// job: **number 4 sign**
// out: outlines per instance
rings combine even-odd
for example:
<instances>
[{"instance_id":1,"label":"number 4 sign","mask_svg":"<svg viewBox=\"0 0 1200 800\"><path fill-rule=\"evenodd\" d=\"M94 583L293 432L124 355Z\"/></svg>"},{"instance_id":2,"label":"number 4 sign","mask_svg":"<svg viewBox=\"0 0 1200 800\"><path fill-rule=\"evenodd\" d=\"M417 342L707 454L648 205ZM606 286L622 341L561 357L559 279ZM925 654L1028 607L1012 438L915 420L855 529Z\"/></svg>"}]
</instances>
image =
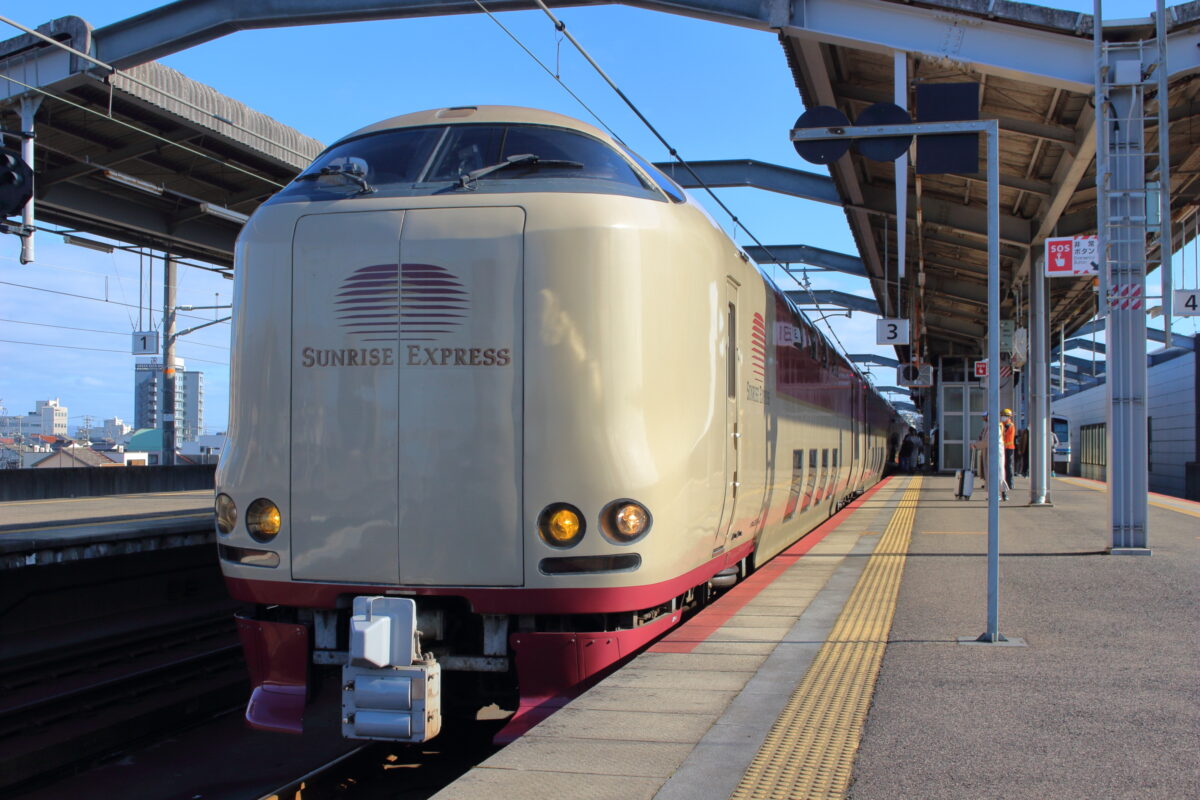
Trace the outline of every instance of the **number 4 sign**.
<instances>
[{"instance_id":1,"label":"number 4 sign","mask_svg":"<svg viewBox=\"0 0 1200 800\"><path fill-rule=\"evenodd\" d=\"M909 321L905 319L896 319L882 318L877 321L877 345L904 345L910 343L909 330Z\"/></svg>"},{"instance_id":2,"label":"number 4 sign","mask_svg":"<svg viewBox=\"0 0 1200 800\"><path fill-rule=\"evenodd\" d=\"M1066 277L1086 275L1098 275L1098 240L1096 236L1078 236L1049 238L1045 240L1045 273L1047 277Z\"/></svg>"},{"instance_id":3,"label":"number 4 sign","mask_svg":"<svg viewBox=\"0 0 1200 800\"><path fill-rule=\"evenodd\" d=\"M1200 289L1186 289L1174 291L1173 313L1177 316L1200 316Z\"/></svg>"}]
</instances>

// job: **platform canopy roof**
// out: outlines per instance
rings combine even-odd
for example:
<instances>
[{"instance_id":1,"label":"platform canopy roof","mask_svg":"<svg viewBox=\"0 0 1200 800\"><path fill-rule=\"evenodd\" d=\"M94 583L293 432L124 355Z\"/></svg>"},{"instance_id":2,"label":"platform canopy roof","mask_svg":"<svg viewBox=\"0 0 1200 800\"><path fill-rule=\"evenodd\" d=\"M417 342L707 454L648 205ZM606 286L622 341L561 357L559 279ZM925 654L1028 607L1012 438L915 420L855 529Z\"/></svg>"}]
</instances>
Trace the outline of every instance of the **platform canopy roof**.
<instances>
[{"instance_id":1,"label":"platform canopy roof","mask_svg":"<svg viewBox=\"0 0 1200 800\"><path fill-rule=\"evenodd\" d=\"M473 0L278 0L269 4L181 0L95 31L81 19L68 16L38 29L121 71L115 74L25 34L0 44L0 73L53 92L38 111L38 217L46 221L229 265L237 223L205 211L205 203L246 214L288 180L320 149L319 143L156 63L154 59L235 31L253 28L477 12ZM974 82L980 85L980 118L998 118L1001 132L1001 268L1006 315L1010 315L1046 236L1095 233L1096 217L1092 18L1088 15L1002 0L806 0L796 3L735 0L626 0L631 5L775 32L804 105L836 105L852 120L870 103L894 100L894 53L907 52L908 87L929 83ZM809 252L835 266L870 278L880 312L914 319L921 358L982 353L986 323L986 185L979 174L909 175L907 283L900 308L884 286L884 253L896 253L894 165L868 160L852 152L831 165L829 177L808 182L801 192L844 208L859 254ZM1177 222L1200 202L1200 148L1196 147L1200 57L1200 1L1169 8L1170 135L1172 210ZM1096 301L1090 278L1053 280L1050 304L1053 326L1075 331L1093 315ZM1105 27L1107 40L1150 39L1154 27L1148 18ZM0 86L5 128L15 129L16 99L28 90L9 82ZM117 182L105 170L128 174L163 189L158 194ZM533 0L499 0L488 4L492 12L535 7ZM762 180L786 180L778 171L745 161ZM79 106L113 111L111 122L80 110ZM155 136L135 132L121 122L134 121ZM796 252L802 252L804 230L796 231ZM166 144L184 142L193 153ZM196 154L217 155L219 165ZM914 354L899 347L901 361Z\"/></svg>"}]
</instances>

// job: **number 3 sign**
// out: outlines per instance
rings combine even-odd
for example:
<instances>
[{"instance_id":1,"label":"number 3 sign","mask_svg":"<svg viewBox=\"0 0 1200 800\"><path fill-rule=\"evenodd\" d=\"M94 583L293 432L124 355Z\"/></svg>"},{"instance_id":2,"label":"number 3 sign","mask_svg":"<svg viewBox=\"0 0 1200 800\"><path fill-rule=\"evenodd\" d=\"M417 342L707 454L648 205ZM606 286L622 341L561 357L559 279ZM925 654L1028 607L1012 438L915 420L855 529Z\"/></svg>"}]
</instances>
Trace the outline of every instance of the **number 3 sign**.
<instances>
[{"instance_id":1,"label":"number 3 sign","mask_svg":"<svg viewBox=\"0 0 1200 800\"><path fill-rule=\"evenodd\" d=\"M894 319L882 318L877 321L877 345L905 345L910 343L909 330L909 321L905 319Z\"/></svg>"}]
</instances>

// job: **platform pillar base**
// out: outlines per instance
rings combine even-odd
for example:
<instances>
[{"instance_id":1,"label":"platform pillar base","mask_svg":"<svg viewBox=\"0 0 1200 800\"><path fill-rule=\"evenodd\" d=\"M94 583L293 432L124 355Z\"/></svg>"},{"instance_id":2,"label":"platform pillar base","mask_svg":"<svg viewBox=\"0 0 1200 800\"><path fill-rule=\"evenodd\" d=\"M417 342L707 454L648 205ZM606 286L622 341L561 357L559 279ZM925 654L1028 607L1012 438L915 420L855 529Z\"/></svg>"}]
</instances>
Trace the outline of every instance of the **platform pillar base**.
<instances>
[{"instance_id":1,"label":"platform pillar base","mask_svg":"<svg viewBox=\"0 0 1200 800\"><path fill-rule=\"evenodd\" d=\"M1028 645L1022 637L1007 637L997 633L997 639L993 640L985 633L978 636L961 636L957 637L957 643L964 645L982 645L997 646L1024 647Z\"/></svg>"},{"instance_id":2,"label":"platform pillar base","mask_svg":"<svg viewBox=\"0 0 1200 800\"><path fill-rule=\"evenodd\" d=\"M1152 555L1152 551L1148 548L1132 547L1113 547L1108 550L1110 555L1121 555L1126 556L1130 555L1137 556L1147 556Z\"/></svg>"}]
</instances>

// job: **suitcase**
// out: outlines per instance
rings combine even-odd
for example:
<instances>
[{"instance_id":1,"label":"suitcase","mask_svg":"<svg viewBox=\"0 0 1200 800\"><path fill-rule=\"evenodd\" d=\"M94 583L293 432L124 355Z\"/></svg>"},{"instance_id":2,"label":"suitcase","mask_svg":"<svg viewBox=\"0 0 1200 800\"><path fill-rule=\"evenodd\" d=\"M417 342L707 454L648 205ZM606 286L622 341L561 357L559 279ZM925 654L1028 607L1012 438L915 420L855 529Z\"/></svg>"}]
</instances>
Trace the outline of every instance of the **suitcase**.
<instances>
[{"instance_id":1,"label":"suitcase","mask_svg":"<svg viewBox=\"0 0 1200 800\"><path fill-rule=\"evenodd\" d=\"M969 469L965 469L957 471L957 483L956 499L970 500L974 486L975 475L973 471Z\"/></svg>"}]
</instances>

